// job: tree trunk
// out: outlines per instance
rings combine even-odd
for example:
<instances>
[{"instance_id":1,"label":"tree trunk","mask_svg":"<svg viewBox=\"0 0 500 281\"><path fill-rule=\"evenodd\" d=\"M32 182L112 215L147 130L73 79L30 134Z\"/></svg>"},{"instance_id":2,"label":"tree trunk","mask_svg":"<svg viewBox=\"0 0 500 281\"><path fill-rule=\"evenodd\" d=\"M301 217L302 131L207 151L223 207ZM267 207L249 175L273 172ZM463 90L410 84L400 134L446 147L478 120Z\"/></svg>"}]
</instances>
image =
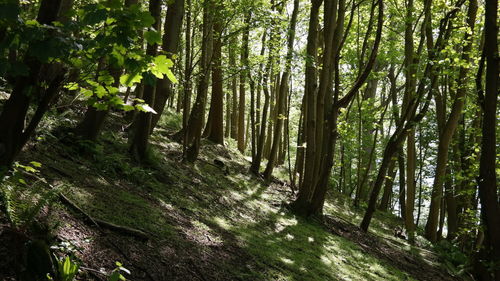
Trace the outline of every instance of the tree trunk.
<instances>
[{"instance_id":1,"label":"tree trunk","mask_svg":"<svg viewBox=\"0 0 500 281\"><path fill-rule=\"evenodd\" d=\"M168 1L168 5L164 25L164 32L162 40L162 49L168 58L172 59L176 56L178 48L184 13L184 0L174 0L172 1ZM156 126L164 110L166 102L173 94L172 83L167 77L157 80L155 99L154 97L154 109L158 113L152 116L151 133Z\"/></svg>"},{"instance_id":2,"label":"tree trunk","mask_svg":"<svg viewBox=\"0 0 500 281\"><path fill-rule=\"evenodd\" d=\"M497 191L496 166L496 115L499 86L499 69L498 44L497 40L498 32L498 0L486 1L485 24L485 43L483 51L486 59L486 76L484 100L482 104L483 110L482 139L481 145L480 168L478 181L479 187L479 195L481 203L481 216L485 229L485 240L489 241L490 248L484 247L491 264L500 264L500 222L500 207ZM500 267L496 266L492 273L494 280L500 280Z\"/></svg>"},{"instance_id":3,"label":"tree trunk","mask_svg":"<svg viewBox=\"0 0 500 281\"><path fill-rule=\"evenodd\" d=\"M28 72L27 76L21 76L15 80L12 92L8 100L4 103L0 118L0 179L2 179L25 144L34 131L34 129L29 131L24 129L25 122L30 104L34 98L39 98L43 99L43 93L33 91L36 90L41 90L38 77L42 68L42 63L33 57L26 55L23 63L28 67ZM61 5L62 0L43 0L41 2L37 17L37 21L41 24L51 25L57 18ZM48 90L44 93L56 96L58 87L56 87L49 94ZM43 112L39 112L42 116L48 108L47 106ZM39 120L32 126L38 125ZM62 82L61 78L58 82Z\"/></svg>"},{"instance_id":4,"label":"tree trunk","mask_svg":"<svg viewBox=\"0 0 500 281\"><path fill-rule=\"evenodd\" d=\"M203 33L201 54L200 71L197 89L197 96L188 121L186 136L186 143L188 148L186 152L186 160L193 163L197 158L199 153L202 129L204 123L205 111L207 96L207 91L209 82L211 66L210 60L212 56L213 31L212 27L213 23L213 5L212 1L209 0L204 2L203 23Z\"/></svg>"},{"instance_id":5,"label":"tree trunk","mask_svg":"<svg viewBox=\"0 0 500 281\"><path fill-rule=\"evenodd\" d=\"M264 172L264 178L266 181L270 181L277 156L280 139L282 135L283 124L286 112L285 113L286 101L286 97L288 93L288 89L289 79L293 54L293 47L295 36L295 32L298 13L299 5L299 0L294 0L294 6L288 32L288 37L287 54L285 62L285 69L282 76L276 102L277 112L277 117L271 150L266 168Z\"/></svg>"},{"instance_id":6,"label":"tree trunk","mask_svg":"<svg viewBox=\"0 0 500 281\"><path fill-rule=\"evenodd\" d=\"M249 36L251 12L247 12L245 16L245 27L242 38L242 42L241 63L243 68L240 74L240 88L238 106L238 134L237 139L238 149L242 154L245 149L245 97L246 77L248 74L248 70L249 42Z\"/></svg>"},{"instance_id":7,"label":"tree trunk","mask_svg":"<svg viewBox=\"0 0 500 281\"><path fill-rule=\"evenodd\" d=\"M392 191L393 184L396 173L396 159L392 158L391 159L388 169L388 177L386 177L384 186L384 190L379 207L379 210L383 211L387 211L389 210L390 202L390 198Z\"/></svg>"},{"instance_id":8,"label":"tree trunk","mask_svg":"<svg viewBox=\"0 0 500 281\"><path fill-rule=\"evenodd\" d=\"M432 91L435 87L437 80L434 71L434 64L431 60L435 59L436 55L443 47L443 43L447 40L450 19L454 17L459 9L454 9L447 13L441 22L437 39L435 45L432 43L434 38L431 32L422 33L427 39L429 58L423 75L424 77L419 84L416 93L415 98L409 100L395 130L391 136L386 146L376 179L373 186L368 206L360 226L363 231L367 231L374 213L377 200L391 158L401 144L407 136L408 132L412 130L417 123L423 118L428 109L432 95ZM430 21L431 1L426 1L424 9L425 15L423 27L426 31L430 31ZM424 98L424 104L417 115L417 110L422 98ZM425 99L424 94L428 87L429 90Z\"/></svg>"},{"instance_id":9,"label":"tree trunk","mask_svg":"<svg viewBox=\"0 0 500 281\"><path fill-rule=\"evenodd\" d=\"M223 99L224 95L223 90L223 78L221 61L222 57L222 41L221 39L223 26L222 9L223 9L222 4L217 4L214 13L215 15L215 19L213 27L214 37L212 63L212 95L210 109L204 135L210 140L218 144L224 145L223 114Z\"/></svg>"},{"instance_id":10,"label":"tree trunk","mask_svg":"<svg viewBox=\"0 0 500 281\"><path fill-rule=\"evenodd\" d=\"M152 127L152 113L148 112L139 112L136 117L132 125L133 131L131 138L131 142L130 151L136 160L141 161L146 160L149 137ZM149 5L149 11L155 20L153 27L159 31L161 24L161 0L150 0ZM156 78L153 78L154 83L151 85L144 83L143 101L154 109L156 89ZM157 55L158 51L158 44L152 44L147 47L146 53L151 56Z\"/></svg>"},{"instance_id":11,"label":"tree trunk","mask_svg":"<svg viewBox=\"0 0 500 281\"><path fill-rule=\"evenodd\" d=\"M185 40L185 56L184 79L183 110L182 121L182 127L181 134L182 132L183 155L185 158L187 147L187 136L188 128L187 128L191 103L191 95L192 89L191 76L192 72L191 41L191 0L187 0L186 5L186 17Z\"/></svg>"},{"instance_id":12,"label":"tree trunk","mask_svg":"<svg viewBox=\"0 0 500 281\"><path fill-rule=\"evenodd\" d=\"M293 203L293 207L297 213L304 214L312 196L313 188L310 175L313 171L313 160L316 154L315 149L316 113L316 100L317 78L316 59L317 61L319 15L319 11L322 0L311 0L311 4L309 21L309 25L306 50L308 59L306 60L304 96L305 105L304 106L305 113L304 118L304 134L307 145L305 150L304 173L302 180L299 184L299 191L296 199Z\"/></svg>"},{"instance_id":13,"label":"tree trunk","mask_svg":"<svg viewBox=\"0 0 500 281\"><path fill-rule=\"evenodd\" d=\"M443 195L443 185L448 159L448 153L449 147L460 118L464 106L466 91L465 82L467 78L468 67L460 67L458 80L458 84L463 86L458 88L452 106L450 114L439 135L438 153L434 180L428 219L425 229L425 237L434 243L436 241L437 219L440 207L441 199ZM477 0L470 0L467 19L468 26L473 30L477 11ZM465 45L462 54L462 58L465 62L470 60L470 51L472 47L472 35L467 32L464 38Z\"/></svg>"}]
</instances>

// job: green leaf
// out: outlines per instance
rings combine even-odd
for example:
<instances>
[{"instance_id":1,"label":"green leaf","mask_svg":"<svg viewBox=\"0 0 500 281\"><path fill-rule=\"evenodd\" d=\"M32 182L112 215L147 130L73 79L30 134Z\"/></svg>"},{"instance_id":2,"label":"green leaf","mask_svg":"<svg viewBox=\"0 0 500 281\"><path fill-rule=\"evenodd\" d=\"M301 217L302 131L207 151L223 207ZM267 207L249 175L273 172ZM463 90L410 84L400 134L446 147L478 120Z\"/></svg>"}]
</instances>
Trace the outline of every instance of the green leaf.
<instances>
[{"instance_id":1,"label":"green leaf","mask_svg":"<svg viewBox=\"0 0 500 281\"><path fill-rule=\"evenodd\" d=\"M63 273L66 275L68 275L71 271L70 272L71 268L71 262L69 258L69 256L66 256L63 266Z\"/></svg>"},{"instance_id":2,"label":"green leaf","mask_svg":"<svg viewBox=\"0 0 500 281\"><path fill-rule=\"evenodd\" d=\"M22 165L21 166L26 172L30 172L35 173L38 171L36 169L30 166L26 166Z\"/></svg>"},{"instance_id":3,"label":"green leaf","mask_svg":"<svg viewBox=\"0 0 500 281\"><path fill-rule=\"evenodd\" d=\"M122 110L127 111L135 110L135 107L132 105L126 104L122 106Z\"/></svg>"},{"instance_id":4,"label":"green leaf","mask_svg":"<svg viewBox=\"0 0 500 281\"><path fill-rule=\"evenodd\" d=\"M140 13L138 18L141 23L143 27L150 27L155 21L154 17L151 16L149 12L148 12L145 11Z\"/></svg>"},{"instance_id":5,"label":"green leaf","mask_svg":"<svg viewBox=\"0 0 500 281\"><path fill-rule=\"evenodd\" d=\"M125 74L120 77L120 83L125 86L130 87L137 83L139 83L142 79L142 75L139 74L139 73L136 73L132 74Z\"/></svg>"},{"instance_id":6,"label":"green leaf","mask_svg":"<svg viewBox=\"0 0 500 281\"><path fill-rule=\"evenodd\" d=\"M111 275L108 280L111 281L118 281L121 275L119 272L115 271L111 274Z\"/></svg>"},{"instance_id":7,"label":"green leaf","mask_svg":"<svg viewBox=\"0 0 500 281\"><path fill-rule=\"evenodd\" d=\"M150 113L157 114L157 112L147 104L138 104L137 103L136 108L143 112L148 112Z\"/></svg>"},{"instance_id":8,"label":"green leaf","mask_svg":"<svg viewBox=\"0 0 500 281\"><path fill-rule=\"evenodd\" d=\"M164 72L168 69L173 66L173 63L171 59L169 59L164 55L160 55L156 57L155 57L153 61L155 65L158 65L162 71L163 72Z\"/></svg>"},{"instance_id":9,"label":"green leaf","mask_svg":"<svg viewBox=\"0 0 500 281\"><path fill-rule=\"evenodd\" d=\"M103 21L106 20L107 16L107 10L103 8L95 10L92 10L85 15L83 21L84 24L89 25L93 25Z\"/></svg>"},{"instance_id":10,"label":"green leaf","mask_svg":"<svg viewBox=\"0 0 500 281\"><path fill-rule=\"evenodd\" d=\"M42 165L40 162L35 161L31 161L30 164L35 167L39 168L43 166Z\"/></svg>"},{"instance_id":11,"label":"green leaf","mask_svg":"<svg viewBox=\"0 0 500 281\"><path fill-rule=\"evenodd\" d=\"M166 75L173 84L174 82L174 84L178 83L178 81L175 77L171 70L169 68L166 73Z\"/></svg>"},{"instance_id":12,"label":"green leaf","mask_svg":"<svg viewBox=\"0 0 500 281\"><path fill-rule=\"evenodd\" d=\"M154 44L160 44L161 42L161 37L160 33L154 30L151 30L144 33L144 38L146 39L147 43L151 45Z\"/></svg>"},{"instance_id":13,"label":"green leaf","mask_svg":"<svg viewBox=\"0 0 500 281\"><path fill-rule=\"evenodd\" d=\"M78 90L79 86L78 83L72 82L71 82L67 84L63 87L71 91Z\"/></svg>"}]
</instances>

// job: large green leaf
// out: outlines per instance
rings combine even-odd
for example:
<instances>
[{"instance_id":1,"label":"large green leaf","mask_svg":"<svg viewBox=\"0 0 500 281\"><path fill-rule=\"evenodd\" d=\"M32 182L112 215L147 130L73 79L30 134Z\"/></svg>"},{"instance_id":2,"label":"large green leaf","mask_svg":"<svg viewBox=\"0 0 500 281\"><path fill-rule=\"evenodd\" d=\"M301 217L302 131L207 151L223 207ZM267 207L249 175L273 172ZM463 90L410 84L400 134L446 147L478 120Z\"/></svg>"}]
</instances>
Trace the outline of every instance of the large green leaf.
<instances>
[{"instance_id":1,"label":"large green leaf","mask_svg":"<svg viewBox=\"0 0 500 281\"><path fill-rule=\"evenodd\" d=\"M154 30L150 30L144 33L144 38L146 39L147 43L151 45L154 44L160 44L161 42L161 37L160 33Z\"/></svg>"}]
</instances>

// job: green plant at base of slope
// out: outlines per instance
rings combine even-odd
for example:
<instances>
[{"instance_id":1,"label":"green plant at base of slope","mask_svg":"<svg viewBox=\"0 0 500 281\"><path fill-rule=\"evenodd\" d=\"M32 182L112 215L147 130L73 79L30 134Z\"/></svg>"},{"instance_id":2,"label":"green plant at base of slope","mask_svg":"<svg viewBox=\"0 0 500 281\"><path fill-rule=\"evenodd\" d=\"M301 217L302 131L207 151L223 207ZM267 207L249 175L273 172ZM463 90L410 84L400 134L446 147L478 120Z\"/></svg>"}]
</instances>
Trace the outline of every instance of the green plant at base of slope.
<instances>
[{"instance_id":1,"label":"green plant at base of slope","mask_svg":"<svg viewBox=\"0 0 500 281\"><path fill-rule=\"evenodd\" d=\"M128 274L130 274L130 272L128 269L124 268L120 262L117 262L115 263L117 267L114 269L108 280L109 281L115 281L122 280L126 280L126 278L120 273L124 272Z\"/></svg>"},{"instance_id":2,"label":"green plant at base of slope","mask_svg":"<svg viewBox=\"0 0 500 281\"><path fill-rule=\"evenodd\" d=\"M58 259L57 262L57 275L54 280L50 275L51 274L47 274L47 279L49 280L66 281L70 281L74 280L75 277L78 272L80 265L75 262L71 260L69 256L67 256L63 259Z\"/></svg>"}]
</instances>

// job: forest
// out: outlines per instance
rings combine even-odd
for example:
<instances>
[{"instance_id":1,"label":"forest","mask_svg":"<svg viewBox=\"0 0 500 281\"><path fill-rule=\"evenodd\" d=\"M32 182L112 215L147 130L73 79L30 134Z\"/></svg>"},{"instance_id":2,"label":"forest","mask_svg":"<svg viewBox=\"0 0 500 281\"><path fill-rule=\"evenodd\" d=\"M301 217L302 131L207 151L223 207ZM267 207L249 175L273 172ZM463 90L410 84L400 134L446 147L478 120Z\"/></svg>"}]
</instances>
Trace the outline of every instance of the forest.
<instances>
[{"instance_id":1,"label":"forest","mask_svg":"<svg viewBox=\"0 0 500 281\"><path fill-rule=\"evenodd\" d=\"M498 99L500 77L498 0L36 0L0 0L0 280L38 281L105 280L469 280L500 280L500 140Z\"/></svg>"}]
</instances>

